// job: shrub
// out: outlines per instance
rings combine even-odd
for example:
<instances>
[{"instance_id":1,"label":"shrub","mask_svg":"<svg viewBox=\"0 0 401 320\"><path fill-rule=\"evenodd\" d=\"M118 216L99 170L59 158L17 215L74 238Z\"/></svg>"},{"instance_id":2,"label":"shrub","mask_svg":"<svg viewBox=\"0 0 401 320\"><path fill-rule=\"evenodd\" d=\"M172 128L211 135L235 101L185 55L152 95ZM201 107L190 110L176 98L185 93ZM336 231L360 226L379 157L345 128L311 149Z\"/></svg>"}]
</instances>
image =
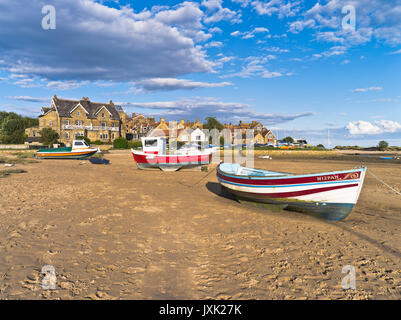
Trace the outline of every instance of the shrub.
<instances>
[{"instance_id":1,"label":"shrub","mask_svg":"<svg viewBox=\"0 0 401 320\"><path fill-rule=\"evenodd\" d=\"M142 142L139 140L132 140L134 141L129 141L128 143L128 147L131 148L136 149L142 147Z\"/></svg>"},{"instance_id":2,"label":"shrub","mask_svg":"<svg viewBox=\"0 0 401 320\"><path fill-rule=\"evenodd\" d=\"M129 148L128 141L124 138L120 137L120 138L115 139L113 143L113 148L118 149L127 149Z\"/></svg>"},{"instance_id":3,"label":"shrub","mask_svg":"<svg viewBox=\"0 0 401 320\"><path fill-rule=\"evenodd\" d=\"M99 140L94 140L96 141L92 142L92 144L98 145L102 145L103 143Z\"/></svg>"}]
</instances>

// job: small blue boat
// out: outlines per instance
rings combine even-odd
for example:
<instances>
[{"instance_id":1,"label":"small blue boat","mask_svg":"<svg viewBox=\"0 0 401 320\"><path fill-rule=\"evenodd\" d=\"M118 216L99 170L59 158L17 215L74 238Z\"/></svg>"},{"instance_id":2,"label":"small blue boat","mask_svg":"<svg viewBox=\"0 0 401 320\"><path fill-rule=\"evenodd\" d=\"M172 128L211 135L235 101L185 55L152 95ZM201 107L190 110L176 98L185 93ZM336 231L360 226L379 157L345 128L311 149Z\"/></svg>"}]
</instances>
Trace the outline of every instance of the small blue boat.
<instances>
[{"instance_id":1,"label":"small blue boat","mask_svg":"<svg viewBox=\"0 0 401 320\"><path fill-rule=\"evenodd\" d=\"M107 164L105 165L109 164L110 161L106 159L96 158L90 158L89 161L93 164Z\"/></svg>"}]
</instances>

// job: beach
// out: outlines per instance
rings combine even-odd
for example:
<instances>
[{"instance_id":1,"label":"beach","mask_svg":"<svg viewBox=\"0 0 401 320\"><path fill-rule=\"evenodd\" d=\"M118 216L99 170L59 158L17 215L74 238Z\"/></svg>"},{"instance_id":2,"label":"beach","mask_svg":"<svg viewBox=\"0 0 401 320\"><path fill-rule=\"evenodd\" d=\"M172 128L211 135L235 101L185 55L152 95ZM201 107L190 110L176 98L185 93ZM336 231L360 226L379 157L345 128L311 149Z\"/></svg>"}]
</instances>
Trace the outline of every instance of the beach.
<instances>
[{"instance_id":1,"label":"beach","mask_svg":"<svg viewBox=\"0 0 401 320\"><path fill-rule=\"evenodd\" d=\"M112 150L104 156L111 161L109 165L94 165L85 160L41 160L36 163L17 163L13 168L27 171L0 178L0 299L401 299L401 197L367 173L358 203L349 216L341 221L327 221L301 213L286 211L271 211L243 204L222 196L213 165L209 167L208 172L196 171L163 172L138 170L128 150ZM299 156L292 152L291 157L273 156L272 160L255 157L255 167L265 169L297 173L321 172L348 169L361 165L364 160L328 157ZM368 170L397 190L401 190L401 167L398 162L366 161ZM45 264L53 266L56 274L56 290L42 289L42 268ZM343 267L348 265L355 267L356 289L342 289Z\"/></svg>"}]
</instances>

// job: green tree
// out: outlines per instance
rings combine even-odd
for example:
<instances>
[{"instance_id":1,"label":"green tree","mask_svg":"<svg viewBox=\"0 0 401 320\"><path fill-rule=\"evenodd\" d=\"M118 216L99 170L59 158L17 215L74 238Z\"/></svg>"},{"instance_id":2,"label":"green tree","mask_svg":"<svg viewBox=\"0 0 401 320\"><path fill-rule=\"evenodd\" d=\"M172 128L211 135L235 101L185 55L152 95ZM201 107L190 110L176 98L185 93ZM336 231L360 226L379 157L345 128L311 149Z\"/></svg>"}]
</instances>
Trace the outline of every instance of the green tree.
<instances>
[{"instance_id":1,"label":"green tree","mask_svg":"<svg viewBox=\"0 0 401 320\"><path fill-rule=\"evenodd\" d=\"M293 143L294 141L295 140L291 137L290 136L286 137L282 140L288 143Z\"/></svg>"},{"instance_id":2,"label":"green tree","mask_svg":"<svg viewBox=\"0 0 401 320\"><path fill-rule=\"evenodd\" d=\"M56 143L59 138L59 134L51 128L44 128L40 130L39 133L41 136L42 144L50 146Z\"/></svg>"},{"instance_id":3,"label":"green tree","mask_svg":"<svg viewBox=\"0 0 401 320\"><path fill-rule=\"evenodd\" d=\"M207 121L203 124L203 128L206 129L210 130L215 129L219 130L219 131L223 130L224 126L214 117L208 117L204 119Z\"/></svg>"},{"instance_id":4,"label":"green tree","mask_svg":"<svg viewBox=\"0 0 401 320\"><path fill-rule=\"evenodd\" d=\"M9 117L11 118L8 117L3 121L1 127L0 132L0 139L2 143L9 144L20 144L24 142L24 125L22 120L17 118L13 116Z\"/></svg>"},{"instance_id":5,"label":"green tree","mask_svg":"<svg viewBox=\"0 0 401 320\"><path fill-rule=\"evenodd\" d=\"M381 150L383 151L383 150L387 149L389 145L388 142L384 141L381 141L379 142L377 147Z\"/></svg>"},{"instance_id":6,"label":"green tree","mask_svg":"<svg viewBox=\"0 0 401 320\"><path fill-rule=\"evenodd\" d=\"M0 142L10 144L19 144L24 142L24 130L29 127L38 126L38 120L33 118L23 117L13 112L9 112L1 111L0 114Z\"/></svg>"}]
</instances>

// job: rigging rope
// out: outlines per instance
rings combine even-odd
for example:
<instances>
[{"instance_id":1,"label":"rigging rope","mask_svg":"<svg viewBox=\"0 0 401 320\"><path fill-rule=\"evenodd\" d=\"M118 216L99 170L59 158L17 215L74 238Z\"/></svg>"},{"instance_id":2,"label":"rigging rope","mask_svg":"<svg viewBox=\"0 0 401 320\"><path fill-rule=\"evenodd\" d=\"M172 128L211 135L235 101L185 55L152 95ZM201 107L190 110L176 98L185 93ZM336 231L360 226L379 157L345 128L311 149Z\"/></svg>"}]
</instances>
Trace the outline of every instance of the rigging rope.
<instances>
[{"instance_id":1,"label":"rigging rope","mask_svg":"<svg viewBox=\"0 0 401 320\"><path fill-rule=\"evenodd\" d=\"M368 172L376 179L380 182L382 183L393 191L399 195L401 195L401 193L395 189L390 186L382 180L375 175L369 170L366 172Z\"/></svg>"}]
</instances>

